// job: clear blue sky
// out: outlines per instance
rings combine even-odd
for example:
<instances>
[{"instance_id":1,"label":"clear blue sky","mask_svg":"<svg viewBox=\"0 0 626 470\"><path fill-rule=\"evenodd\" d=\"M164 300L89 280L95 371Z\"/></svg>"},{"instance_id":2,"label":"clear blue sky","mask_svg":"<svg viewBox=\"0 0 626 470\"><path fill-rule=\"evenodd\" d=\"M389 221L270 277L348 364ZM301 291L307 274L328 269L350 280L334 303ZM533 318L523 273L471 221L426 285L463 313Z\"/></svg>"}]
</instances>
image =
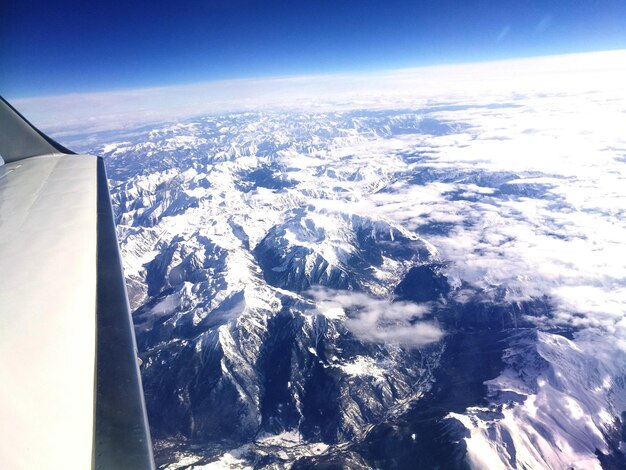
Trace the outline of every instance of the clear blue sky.
<instances>
[{"instance_id":1,"label":"clear blue sky","mask_svg":"<svg viewBox=\"0 0 626 470\"><path fill-rule=\"evenodd\" d=\"M522 1L430 0L235 0L107 1L41 1L17 0L0 2L0 94L9 98L177 84L221 79L381 69L526 56L626 48L626 0L571 1L531 0Z\"/></svg>"}]
</instances>

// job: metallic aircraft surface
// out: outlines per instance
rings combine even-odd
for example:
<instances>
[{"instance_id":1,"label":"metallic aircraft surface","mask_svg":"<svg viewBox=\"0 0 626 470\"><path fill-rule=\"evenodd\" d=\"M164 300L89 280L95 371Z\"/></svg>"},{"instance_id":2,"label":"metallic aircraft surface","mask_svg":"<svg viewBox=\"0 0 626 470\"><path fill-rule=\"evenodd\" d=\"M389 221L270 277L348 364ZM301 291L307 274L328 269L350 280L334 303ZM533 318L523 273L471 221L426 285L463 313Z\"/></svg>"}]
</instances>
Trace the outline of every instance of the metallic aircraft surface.
<instances>
[{"instance_id":1,"label":"metallic aircraft surface","mask_svg":"<svg viewBox=\"0 0 626 470\"><path fill-rule=\"evenodd\" d=\"M153 469L154 465L134 336L103 160L98 157L74 154L38 131L9 104L0 98L0 218L0 410L0 469L99 469L131 470Z\"/></svg>"}]
</instances>

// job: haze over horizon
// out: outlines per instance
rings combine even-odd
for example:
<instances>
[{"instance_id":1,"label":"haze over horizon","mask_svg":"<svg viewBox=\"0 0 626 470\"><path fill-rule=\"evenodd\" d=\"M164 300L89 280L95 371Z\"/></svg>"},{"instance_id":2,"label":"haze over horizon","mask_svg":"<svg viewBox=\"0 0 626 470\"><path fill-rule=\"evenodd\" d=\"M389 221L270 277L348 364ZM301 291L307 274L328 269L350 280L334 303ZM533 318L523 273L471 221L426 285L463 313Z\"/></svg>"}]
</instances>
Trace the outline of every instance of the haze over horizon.
<instances>
[{"instance_id":1,"label":"haze over horizon","mask_svg":"<svg viewBox=\"0 0 626 470\"><path fill-rule=\"evenodd\" d=\"M134 3L108 2L105 8L66 0L52 5L37 1L5 5L1 17L0 40L1 44L0 93L9 99L178 85L221 80L350 72L366 72L431 65L495 60L626 48L626 3L606 0L591 5L533 1L524 3L471 1L465 3L397 0L392 2L344 0L340 2L292 3L284 1L259 2L251 0L219 1L201 5L185 0L172 7L169 2Z\"/></svg>"}]
</instances>

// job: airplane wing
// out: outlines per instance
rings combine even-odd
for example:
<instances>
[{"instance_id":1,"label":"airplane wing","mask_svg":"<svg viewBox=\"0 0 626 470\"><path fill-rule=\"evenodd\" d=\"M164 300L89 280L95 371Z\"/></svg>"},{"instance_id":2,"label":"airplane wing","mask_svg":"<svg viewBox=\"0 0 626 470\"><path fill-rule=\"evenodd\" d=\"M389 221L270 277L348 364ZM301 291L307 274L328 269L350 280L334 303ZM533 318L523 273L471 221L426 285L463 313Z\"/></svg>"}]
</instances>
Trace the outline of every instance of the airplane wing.
<instances>
[{"instance_id":1,"label":"airplane wing","mask_svg":"<svg viewBox=\"0 0 626 470\"><path fill-rule=\"evenodd\" d=\"M38 131L9 104L0 97L0 155L4 161L0 170L0 469L87 469L138 470L155 468L139 370L135 340L103 161L98 157L74 154Z\"/></svg>"}]
</instances>

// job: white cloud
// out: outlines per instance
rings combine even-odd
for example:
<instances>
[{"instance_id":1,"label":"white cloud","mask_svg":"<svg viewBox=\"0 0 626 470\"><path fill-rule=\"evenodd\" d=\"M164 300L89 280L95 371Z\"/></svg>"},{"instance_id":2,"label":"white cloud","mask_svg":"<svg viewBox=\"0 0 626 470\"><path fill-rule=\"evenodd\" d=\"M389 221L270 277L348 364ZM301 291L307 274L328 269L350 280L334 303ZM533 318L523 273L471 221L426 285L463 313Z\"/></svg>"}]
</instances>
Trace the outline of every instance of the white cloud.
<instances>
[{"instance_id":1,"label":"white cloud","mask_svg":"<svg viewBox=\"0 0 626 470\"><path fill-rule=\"evenodd\" d=\"M518 95L579 93L583 91L621 90L626 60L626 51L609 52L523 59L484 63L428 67L359 74L318 75L220 81L176 86L20 99L11 100L13 104L37 126L59 138L74 134L107 130L129 129L140 125L187 118L196 115L248 111L338 110L359 108L372 109L388 109L402 106L416 109L437 102L461 103L468 105L509 101Z\"/></svg>"},{"instance_id":2,"label":"white cloud","mask_svg":"<svg viewBox=\"0 0 626 470\"><path fill-rule=\"evenodd\" d=\"M167 296L153 307L151 308L150 313L153 316L164 316L169 315L177 309L180 305L180 300L177 294L172 294Z\"/></svg>"},{"instance_id":3,"label":"white cloud","mask_svg":"<svg viewBox=\"0 0 626 470\"><path fill-rule=\"evenodd\" d=\"M365 293L349 291L336 291L318 287L309 291L316 303L319 312L324 315L331 315L337 319L337 312L342 310L348 314L344 324L357 338L367 341L389 344L397 344L410 347L417 347L438 341L443 337L444 333L436 322L420 320L428 312L429 306L406 302L393 302L388 299L381 299Z\"/></svg>"}]
</instances>

